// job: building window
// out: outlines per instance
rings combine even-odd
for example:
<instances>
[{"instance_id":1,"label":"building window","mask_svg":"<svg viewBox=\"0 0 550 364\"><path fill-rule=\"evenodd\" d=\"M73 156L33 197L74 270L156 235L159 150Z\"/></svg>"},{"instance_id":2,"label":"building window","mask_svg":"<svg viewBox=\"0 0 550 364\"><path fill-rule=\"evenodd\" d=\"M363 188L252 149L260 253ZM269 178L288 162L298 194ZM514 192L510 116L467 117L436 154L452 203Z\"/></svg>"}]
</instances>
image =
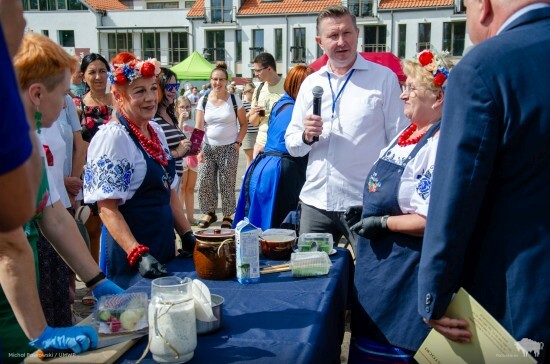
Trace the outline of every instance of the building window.
<instances>
[{"instance_id":1,"label":"building window","mask_svg":"<svg viewBox=\"0 0 550 364\"><path fill-rule=\"evenodd\" d=\"M351 13L357 17L362 17L373 16L373 7L372 0L352 0L348 1L348 8L350 12Z\"/></svg>"},{"instance_id":2,"label":"building window","mask_svg":"<svg viewBox=\"0 0 550 364\"><path fill-rule=\"evenodd\" d=\"M75 46L75 42L74 31L72 30L60 30L59 33L59 44L64 47L73 47Z\"/></svg>"},{"instance_id":3,"label":"building window","mask_svg":"<svg viewBox=\"0 0 550 364\"><path fill-rule=\"evenodd\" d=\"M26 10L39 10L38 3L38 1L36 0L23 0L23 9Z\"/></svg>"},{"instance_id":4,"label":"building window","mask_svg":"<svg viewBox=\"0 0 550 364\"><path fill-rule=\"evenodd\" d=\"M43 35L47 37L49 37L49 30L42 30L42 35Z\"/></svg>"},{"instance_id":5,"label":"building window","mask_svg":"<svg viewBox=\"0 0 550 364\"><path fill-rule=\"evenodd\" d=\"M67 9L70 10L89 10L78 0L66 0L67 4ZM57 1L61 1L63 0L59 0ZM59 6L58 7L59 9Z\"/></svg>"},{"instance_id":6,"label":"building window","mask_svg":"<svg viewBox=\"0 0 550 364\"><path fill-rule=\"evenodd\" d=\"M206 31L206 43L207 47L203 51L203 55L208 61L212 62L221 61L225 61L225 33L222 29L217 31Z\"/></svg>"},{"instance_id":7,"label":"building window","mask_svg":"<svg viewBox=\"0 0 550 364\"><path fill-rule=\"evenodd\" d=\"M364 44L363 48L365 52L386 52L386 26L383 25L379 26L364 26Z\"/></svg>"},{"instance_id":8,"label":"building window","mask_svg":"<svg viewBox=\"0 0 550 364\"><path fill-rule=\"evenodd\" d=\"M232 0L211 0L210 18L210 22L215 23L233 22L232 14L233 12Z\"/></svg>"},{"instance_id":9,"label":"building window","mask_svg":"<svg viewBox=\"0 0 550 364\"><path fill-rule=\"evenodd\" d=\"M405 58L406 50L406 24L399 24L398 27L398 57L401 58Z\"/></svg>"},{"instance_id":10,"label":"building window","mask_svg":"<svg viewBox=\"0 0 550 364\"><path fill-rule=\"evenodd\" d=\"M291 63L304 63L306 59L306 33L305 28L293 28L293 38L294 46L290 47L291 55Z\"/></svg>"},{"instance_id":11,"label":"building window","mask_svg":"<svg viewBox=\"0 0 550 364\"><path fill-rule=\"evenodd\" d=\"M254 58L259 54L264 52L264 30L262 29L254 29L252 32L252 41L253 47L250 48L251 52L251 62L253 62Z\"/></svg>"},{"instance_id":12,"label":"building window","mask_svg":"<svg viewBox=\"0 0 550 364\"><path fill-rule=\"evenodd\" d=\"M155 58L160 60L160 33L153 32L153 33L141 33L142 55L142 59Z\"/></svg>"},{"instance_id":13,"label":"building window","mask_svg":"<svg viewBox=\"0 0 550 364\"><path fill-rule=\"evenodd\" d=\"M236 62L242 62L242 30L236 30L235 36L236 40Z\"/></svg>"},{"instance_id":14,"label":"building window","mask_svg":"<svg viewBox=\"0 0 550 364\"><path fill-rule=\"evenodd\" d=\"M456 4L457 6L455 10L455 13L460 14L464 14L465 12L464 0L461 0Z\"/></svg>"},{"instance_id":15,"label":"building window","mask_svg":"<svg viewBox=\"0 0 550 364\"><path fill-rule=\"evenodd\" d=\"M274 35L275 37L275 52L274 57L277 62L281 62L283 57L283 31L281 28L277 28Z\"/></svg>"},{"instance_id":16,"label":"building window","mask_svg":"<svg viewBox=\"0 0 550 364\"><path fill-rule=\"evenodd\" d=\"M431 40L431 23L420 23L419 26L418 39L417 48L417 52L420 52L426 49L430 49L431 47L430 38Z\"/></svg>"},{"instance_id":17,"label":"building window","mask_svg":"<svg viewBox=\"0 0 550 364\"><path fill-rule=\"evenodd\" d=\"M179 8L179 3L177 2L148 2L146 6L147 9L175 9Z\"/></svg>"},{"instance_id":18,"label":"building window","mask_svg":"<svg viewBox=\"0 0 550 364\"><path fill-rule=\"evenodd\" d=\"M168 35L169 59L169 64L176 64L187 58L189 53L188 44L188 32L169 32Z\"/></svg>"},{"instance_id":19,"label":"building window","mask_svg":"<svg viewBox=\"0 0 550 364\"><path fill-rule=\"evenodd\" d=\"M186 8L190 8L195 4L195 0L187 0L185 1L184 2L184 7Z\"/></svg>"},{"instance_id":20,"label":"building window","mask_svg":"<svg viewBox=\"0 0 550 364\"><path fill-rule=\"evenodd\" d=\"M113 59L118 53L123 52L128 52L132 53L134 52L133 48L133 44L132 33L107 33L108 49L107 51L108 55L108 59Z\"/></svg>"},{"instance_id":21,"label":"building window","mask_svg":"<svg viewBox=\"0 0 550 364\"><path fill-rule=\"evenodd\" d=\"M59 10L88 10L79 0L23 0L23 9L26 10L54 11Z\"/></svg>"},{"instance_id":22,"label":"building window","mask_svg":"<svg viewBox=\"0 0 550 364\"><path fill-rule=\"evenodd\" d=\"M452 56L462 56L464 50L465 40L466 22L447 22L443 24L443 45L442 49L445 51L449 51Z\"/></svg>"}]
</instances>

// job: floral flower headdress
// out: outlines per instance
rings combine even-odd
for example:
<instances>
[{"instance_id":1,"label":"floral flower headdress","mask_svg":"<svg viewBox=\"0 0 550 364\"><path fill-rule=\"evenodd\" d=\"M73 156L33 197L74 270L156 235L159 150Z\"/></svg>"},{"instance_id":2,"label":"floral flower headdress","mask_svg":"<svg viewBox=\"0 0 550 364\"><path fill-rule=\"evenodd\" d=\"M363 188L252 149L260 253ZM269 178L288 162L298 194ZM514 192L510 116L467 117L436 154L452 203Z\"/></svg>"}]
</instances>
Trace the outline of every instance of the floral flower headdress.
<instances>
[{"instance_id":1,"label":"floral flower headdress","mask_svg":"<svg viewBox=\"0 0 550 364\"><path fill-rule=\"evenodd\" d=\"M136 79L142 77L148 78L159 75L161 71L160 62L154 58L143 61L139 59L132 60L131 62L123 64L115 64L112 71L108 75L111 84L131 84Z\"/></svg>"},{"instance_id":2,"label":"floral flower headdress","mask_svg":"<svg viewBox=\"0 0 550 364\"><path fill-rule=\"evenodd\" d=\"M449 75L449 71L442 57L448 56L449 52L444 51L438 54L433 54L430 50L426 49L417 55L418 61L423 68L427 71L433 74L434 80L434 85L444 88L444 85Z\"/></svg>"}]
</instances>

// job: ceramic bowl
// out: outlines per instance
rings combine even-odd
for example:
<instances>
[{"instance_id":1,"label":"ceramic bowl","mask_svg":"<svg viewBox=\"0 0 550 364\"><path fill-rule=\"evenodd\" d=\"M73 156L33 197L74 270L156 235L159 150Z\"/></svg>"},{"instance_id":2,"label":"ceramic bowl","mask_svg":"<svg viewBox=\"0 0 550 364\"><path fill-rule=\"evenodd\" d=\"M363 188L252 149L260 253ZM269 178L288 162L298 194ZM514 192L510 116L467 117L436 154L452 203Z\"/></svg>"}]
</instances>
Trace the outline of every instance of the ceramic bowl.
<instances>
[{"instance_id":1,"label":"ceramic bowl","mask_svg":"<svg viewBox=\"0 0 550 364\"><path fill-rule=\"evenodd\" d=\"M268 235L270 236L265 236L260 240L262 252L266 259L277 260L288 260L292 252L293 252L296 239L290 236L280 235Z\"/></svg>"}]
</instances>

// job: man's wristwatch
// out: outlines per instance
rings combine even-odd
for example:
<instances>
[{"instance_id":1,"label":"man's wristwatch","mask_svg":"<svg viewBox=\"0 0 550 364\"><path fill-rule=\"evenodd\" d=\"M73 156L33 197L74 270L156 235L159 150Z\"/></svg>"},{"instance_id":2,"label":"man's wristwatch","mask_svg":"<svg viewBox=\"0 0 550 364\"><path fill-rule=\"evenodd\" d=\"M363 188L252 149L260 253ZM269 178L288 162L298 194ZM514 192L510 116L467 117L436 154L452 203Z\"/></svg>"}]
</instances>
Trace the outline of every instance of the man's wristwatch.
<instances>
[{"instance_id":1,"label":"man's wristwatch","mask_svg":"<svg viewBox=\"0 0 550 364\"><path fill-rule=\"evenodd\" d=\"M236 144L240 146L241 148L242 146L242 142L236 141L233 143Z\"/></svg>"}]
</instances>

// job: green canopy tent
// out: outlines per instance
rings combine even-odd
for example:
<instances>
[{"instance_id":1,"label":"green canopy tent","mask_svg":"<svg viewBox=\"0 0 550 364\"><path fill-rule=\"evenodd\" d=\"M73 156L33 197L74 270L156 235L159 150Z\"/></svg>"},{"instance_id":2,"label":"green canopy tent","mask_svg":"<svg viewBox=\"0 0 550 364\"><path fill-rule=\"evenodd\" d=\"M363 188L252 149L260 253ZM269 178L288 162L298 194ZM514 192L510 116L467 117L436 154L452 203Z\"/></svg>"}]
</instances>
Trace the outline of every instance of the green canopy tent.
<instances>
[{"instance_id":1,"label":"green canopy tent","mask_svg":"<svg viewBox=\"0 0 550 364\"><path fill-rule=\"evenodd\" d=\"M196 51L195 51L184 60L176 65L170 68L176 75L177 79L180 80L192 81L193 80L209 80L211 72L215 67L215 65L206 60L203 56Z\"/></svg>"}]
</instances>

